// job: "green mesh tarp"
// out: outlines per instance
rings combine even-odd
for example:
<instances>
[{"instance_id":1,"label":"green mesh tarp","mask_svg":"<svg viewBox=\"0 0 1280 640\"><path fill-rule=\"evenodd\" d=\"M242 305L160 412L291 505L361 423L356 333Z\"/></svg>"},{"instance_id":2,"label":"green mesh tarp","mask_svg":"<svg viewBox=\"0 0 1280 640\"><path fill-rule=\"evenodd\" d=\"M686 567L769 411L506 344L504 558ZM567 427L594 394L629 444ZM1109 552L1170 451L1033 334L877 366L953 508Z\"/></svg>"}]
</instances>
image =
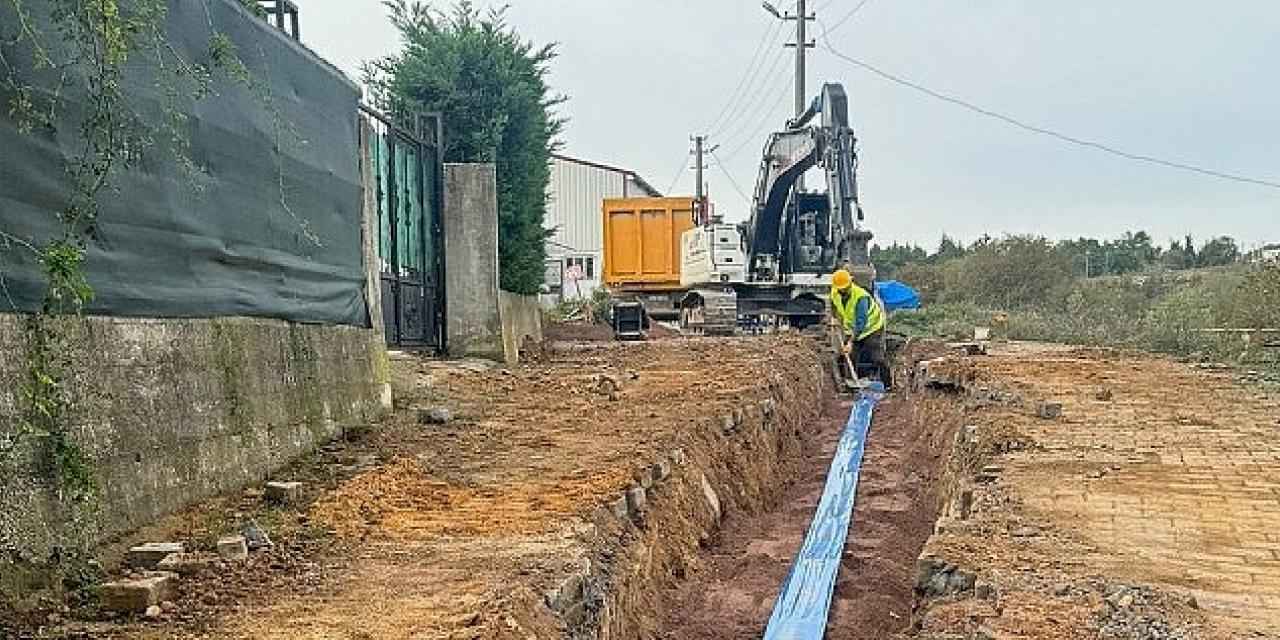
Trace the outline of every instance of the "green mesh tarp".
<instances>
[{"instance_id":1,"label":"green mesh tarp","mask_svg":"<svg viewBox=\"0 0 1280 640\"><path fill-rule=\"evenodd\" d=\"M204 170L204 176L184 170L162 142L144 153L139 164L119 174L112 189L102 192L103 207L87 256L87 274L96 296L87 311L110 315L154 317L256 316L299 321L367 326L360 232L361 208L357 128L358 89L334 68L231 0L174 1L169 3L168 34L174 51L188 61L210 64L211 36L217 31L229 37L258 86L255 90L224 78L214 83L215 94L196 102L186 93L175 105L185 116L190 159ZM66 166L82 149L79 125L87 108L83 82L73 82L55 128L20 133L8 109L13 94L0 83L0 231L38 246L61 232L55 215L66 207L73 190ZM46 285L36 256L17 242L0 243L0 310L34 311L40 307ZM124 82L131 103L140 106L142 121L152 127L166 121L164 92L168 86L148 55L133 57ZM11 3L0 2L0 49L19 72L48 87L53 79L31 74L31 52L12 44L16 23ZM49 2L24 2L34 16L47 18ZM51 32L47 19L38 26Z\"/></svg>"}]
</instances>

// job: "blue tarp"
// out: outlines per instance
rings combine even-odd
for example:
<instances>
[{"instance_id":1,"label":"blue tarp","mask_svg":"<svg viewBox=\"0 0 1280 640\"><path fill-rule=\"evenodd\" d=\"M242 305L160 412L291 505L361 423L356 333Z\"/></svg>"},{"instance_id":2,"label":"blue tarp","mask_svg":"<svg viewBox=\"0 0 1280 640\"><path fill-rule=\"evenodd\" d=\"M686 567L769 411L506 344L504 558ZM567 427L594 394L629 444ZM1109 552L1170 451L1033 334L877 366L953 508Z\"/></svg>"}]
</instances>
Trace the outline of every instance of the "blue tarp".
<instances>
[{"instance_id":1,"label":"blue tarp","mask_svg":"<svg viewBox=\"0 0 1280 640\"><path fill-rule=\"evenodd\" d=\"M881 281L875 283L876 292L887 310L892 311L903 309L919 309L920 303L918 293L908 285L897 281Z\"/></svg>"},{"instance_id":2,"label":"blue tarp","mask_svg":"<svg viewBox=\"0 0 1280 640\"><path fill-rule=\"evenodd\" d=\"M782 587L765 632L764 640L821 640L824 636L837 574L853 514L861 465L875 405L882 398L883 388L874 382L876 388L862 392L853 409L836 451L821 499L803 544Z\"/></svg>"}]
</instances>

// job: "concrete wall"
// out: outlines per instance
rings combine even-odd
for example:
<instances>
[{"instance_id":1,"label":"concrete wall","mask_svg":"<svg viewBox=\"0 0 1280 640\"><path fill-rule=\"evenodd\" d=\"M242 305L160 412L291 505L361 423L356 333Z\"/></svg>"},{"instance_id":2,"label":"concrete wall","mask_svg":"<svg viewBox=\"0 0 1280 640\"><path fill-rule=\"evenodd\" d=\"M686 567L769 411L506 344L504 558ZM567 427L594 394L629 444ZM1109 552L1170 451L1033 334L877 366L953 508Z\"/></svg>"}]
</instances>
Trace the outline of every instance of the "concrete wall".
<instances>
[{"instance_id":1,"label":"concrete wall","mask_svg":"<svg viewBox=\"0 0 1280 640\"><path fill-rule=\"evenodd\" d=\"M506 362L510 367L519 364L519 350L527 338L538 343L543 341L542 320L542 313L538 296L525 296L501 290L498 296L504 356Z\"/></svg>"},{"instance_id":2,"label":"concrete wall","mask_svg":"<svg viewBox=\"0 0 1280 640\"><path fill-rule=\"evenodd\" d=\"M256 482L348 427L363 424L380 410L370 330L350 327L310 325L255 319L155 320L90 317L56 320L55 332L63 342L71 407L66 421L73 439L88 455L100 488L94 538L136 528L200 499ZM69 533L67 508L57 496L56 470L41 462L39 442L25 436L4 457L4 472L0 474L0 548L39 562ZM24 409L21 395L30 341L30 317L0 313L0 442L12 444Z\"/></svg>"},{"instance_id":3,"label":"concrete wall","mask_svg":"<svg viewBox=\"0 0 1280 640\"><path fill-rule=\"evenodd\" d=\"M446 309L447 353L453 357L476 356L503 359L502 329L497 301L499 293L498 248L498 215L496 189L496 170L493 164L446 164L444 168L444 208Z\"/></svg>"}]
</instances>

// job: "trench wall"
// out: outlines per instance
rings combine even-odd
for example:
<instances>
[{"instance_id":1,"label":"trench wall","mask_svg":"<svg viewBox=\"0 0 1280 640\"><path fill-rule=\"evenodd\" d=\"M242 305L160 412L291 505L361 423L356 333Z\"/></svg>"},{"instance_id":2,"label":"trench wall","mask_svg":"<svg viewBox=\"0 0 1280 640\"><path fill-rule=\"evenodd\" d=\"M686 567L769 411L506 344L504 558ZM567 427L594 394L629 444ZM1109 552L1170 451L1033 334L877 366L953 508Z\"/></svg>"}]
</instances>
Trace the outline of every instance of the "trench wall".
<instances>
[{"instance_id":1,"label":"trench wall","mask_svg":"<svg viewBox=\"0 0 1280 640\"><path fill-rule=\"evenodd\" d=\"M629 489L598 509L593 520L595 535L591 560L546 594L547 605L562 618L569 638L624 640L656 637L668 590L698 570L700 549L712 543L726 519L749 516L774 507L805 450L805 442L821 428L817 421L830 394L830 377L820 363L816 343L812 356L781 363L754 388L743 392L734 404L710 420L692 422L686 432Z\"/></svg>"},{"instance_id":2,"label":"trench wall","mask_svg":"<svg viewBox=\"0 0 1280 640\"><path fill-rule=\"evenodd\" d=\"M53 329L65 346L60 350L73 377L66 382L71 440L87 454L99 491L86 522L85 512L72 510L59 492L59 471L40 438L21 434L23 412L29 409L22 396L30 338L29 316L0 313L0 441L4 446L0 489L0 576L25 575L10 565L41 565L72 538L93 542L138 527L196 501L261 480L292 459L381 411L383 400L373 357L380 347L372 330L352 327L311 325L259 319L157 320L92 317L58 319ZM11 595L41 586L0 581L0 595Z\"/></svg>"}]
</instances>

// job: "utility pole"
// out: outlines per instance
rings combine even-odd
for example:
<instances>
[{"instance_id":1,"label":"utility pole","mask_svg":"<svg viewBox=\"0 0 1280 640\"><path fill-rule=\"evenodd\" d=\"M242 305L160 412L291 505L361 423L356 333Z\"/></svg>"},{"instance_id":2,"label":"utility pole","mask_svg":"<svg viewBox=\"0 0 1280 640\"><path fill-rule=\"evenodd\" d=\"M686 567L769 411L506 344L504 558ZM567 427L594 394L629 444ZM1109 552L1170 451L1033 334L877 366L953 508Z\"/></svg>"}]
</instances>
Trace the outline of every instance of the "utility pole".
<instances>
[{"instance_id":1,"label":"utility pole","mask_svg":"<svg viewBox=\"0 0 1280 640\"><path fill-rule=\"evenodd\" d=\"M709 148L705 145L707 137L703 135L697 135L690 138L694 143L695 171L695 223L699 225L705 225L710 222L708 198L705 187L704 172L706 167L705 156L714 152L718 149L719 145Z\"/></svg>"},{"instance_id":2,"label":"utility pole","mask_svg":"<svg viewBox=\"0 0 1280 640\"><path fill-rule=\"evenodd\" d=\"M694 136L695 150L695 223L699 225L706 225L705 216L704 161L704 147L705 137L701 135Z\"/></svg>"},{"instance_id":3,"label":"utility pole","mask_svg":"<svg viewBox=\"0 0 1280 640\"><path fill-rule=\"evenodd\" d=\"M807 50L816 47L816 43L808 41L807 28L810 21L816 20L816 16L809 13L807 6L807 0L797 0L796 13L781 15L775 6L768 2L764 2L765 9L774 16L784 20L791 20L796 22L796 39L794 43L787 43L785 47L794 47L796 51L795 70L795 115L797 119L806 111L808 100L806 81L806 60ZM796 182L796 191L803 190L804 184L803 175Z\"/></svg>"},{"instance_id":4,"label":"utility pole","mask_svg":"<svg viewBox=\"0 0 1280 640\"><path fill-rule=\"evenodd\" d=\"M807 13L806 0L797 0L797 13L794 18L796 22L796 42L795 46L796 52L795 73L796 77L795 84L795 114L797 118L807 109L806 77L806 51L814 45L809 44L807 38L807 23L816 17Z\"/></svg>"}]
</instances>

